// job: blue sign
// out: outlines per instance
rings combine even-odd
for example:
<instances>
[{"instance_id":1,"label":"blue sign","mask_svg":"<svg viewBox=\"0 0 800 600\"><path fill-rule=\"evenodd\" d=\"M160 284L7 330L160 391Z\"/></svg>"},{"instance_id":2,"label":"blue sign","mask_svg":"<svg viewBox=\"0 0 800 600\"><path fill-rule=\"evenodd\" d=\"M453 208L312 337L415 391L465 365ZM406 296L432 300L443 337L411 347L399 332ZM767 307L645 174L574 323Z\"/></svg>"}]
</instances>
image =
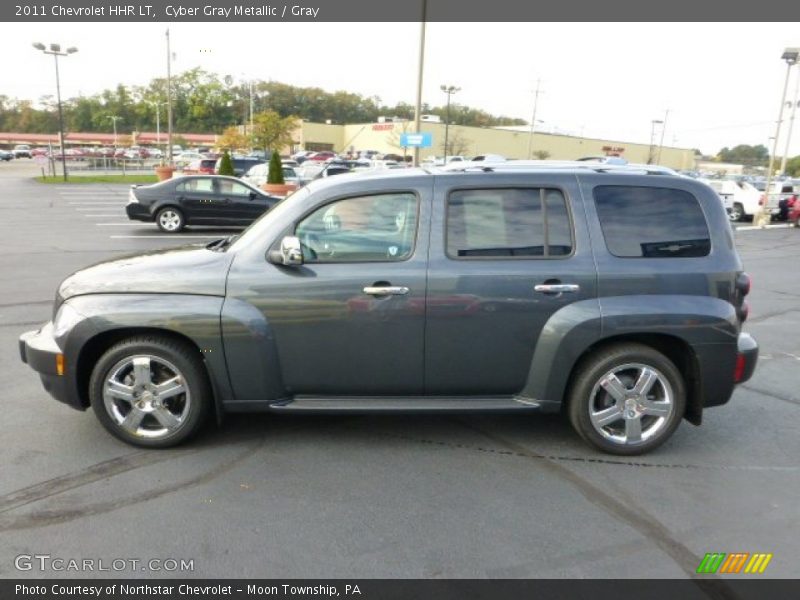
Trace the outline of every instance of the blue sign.
<instances>
[{"instance_id":1,"label":"blue sign","mask_svg":"<svg viewBox=\"0 0 800 600\"><path fill-rule=\"evenodd\" d=\"M419 147L424 148L432 146L432 133L402 133L400 139L400 143L401 147Z\"/></svg>"}]
</instances>

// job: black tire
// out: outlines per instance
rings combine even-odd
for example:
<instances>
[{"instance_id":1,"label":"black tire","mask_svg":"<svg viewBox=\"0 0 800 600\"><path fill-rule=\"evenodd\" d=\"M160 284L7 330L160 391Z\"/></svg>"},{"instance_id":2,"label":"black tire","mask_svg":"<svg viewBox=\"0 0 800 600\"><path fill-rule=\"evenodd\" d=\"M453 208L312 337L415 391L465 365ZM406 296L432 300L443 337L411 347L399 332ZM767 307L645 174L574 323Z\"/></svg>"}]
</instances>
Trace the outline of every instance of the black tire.
<instances>
[{"instance_id":1,"label":"black tire","mask_svg":"<svg viewBox=\"0 0 800 600\"><path fill-rule=\"evenodd\" d=\"M185 226L185 218L183 212L178 208L171 206L167 206L158 210L155 219L157 226L163 231L167 233L179 233Z\"/></svg>"},{"instance_id":2,"label":"black tire","mask_svg":"<svg viewBox=\"0 0 800 600\"><path fill-rule=\"evenodd\" d=\"M731 222L736 222L744 220L745 214L743 206L741 203L734 203L732 210L729 214L729 218Z\"/></svg>"},{"instance_id":3,"label":"black tire","mask_svg":"<svg viewBox=\"0 0 800 600\"><path fill-rule=\"evenodd\" d=\"M635 343L621 343L603 348L583 359L576 370L568 396L568 415L573 426L579 435L591 445L605 452L618 455L637 455L647 453L665 442L679 425L685 412L686 402L685 384L682 374L666 356L646 345ZM644 394L636 394L636 382L647 383L652 376L656 378ZM639 439L635 438L637 426L633 421L638 421ZM612 374L616 381L610 379Z\"/></svg>"},{"instance_id":4,"label":"black tire","mask_svg":"<svg viewBox=\"0 0 800 600\"><path fill-rule=\"evenodd\" d=\"M146 448L164 448L177 445L196 433L206 420L213 400L208 378L197 350L188 344L160 336L132 337L118 343L105 352L95 365L89 383L89 394L92 407L101 424L112 434L127 443Z\"/></svg>"}]
</instances>

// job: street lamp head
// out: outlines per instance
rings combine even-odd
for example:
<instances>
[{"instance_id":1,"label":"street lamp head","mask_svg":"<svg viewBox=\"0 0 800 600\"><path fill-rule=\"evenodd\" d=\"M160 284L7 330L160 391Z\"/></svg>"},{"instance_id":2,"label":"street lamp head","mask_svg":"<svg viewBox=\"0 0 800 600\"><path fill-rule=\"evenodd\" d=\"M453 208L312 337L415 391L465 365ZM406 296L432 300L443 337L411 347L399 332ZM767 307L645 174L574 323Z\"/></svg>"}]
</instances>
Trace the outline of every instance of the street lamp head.
<instances>
[{"instance_id":1,"label":"street lamp head","mask_svg":"<svg viewBox=\"0 0 800 600\"><path fill-rule=\"evenodd\" d=\"M59 52L61 51L61 47L60 44L55 43L51 43L50 46L50 50L54 52Z\"/></svg>"},{"instance_id":2,"label":"street lamp head","mask_svg":"<svg viewBox=\"0 0 800 600\"><path fill-rule=\"evenodd\" d=\"M37 42L38 43L33 43L32 46L36 49L41 51L45 51L46 49L45 45L41 43Z\"/></svg>"},{"instance_id":3,"label":"street lamp head","mask_svg":"<svg viewBox=\"0 0 800 600\"><path fill-rule=\"evenodd\" d=\"M800 48L786 48L782 54L781 58L787 62L790 66L797 63L800 55Z\"/></svg>"},{"instance_id":4,"label":"street lamp head","mask_svg":"<svg viewBox=\"0 0 800 600\"><path fill-rule=\"evenodd\" d=\"M79 52L78 51L77 47L71 47L66 49L67 54L73 54L77 52Z\"/></svg>"}]
</instances>

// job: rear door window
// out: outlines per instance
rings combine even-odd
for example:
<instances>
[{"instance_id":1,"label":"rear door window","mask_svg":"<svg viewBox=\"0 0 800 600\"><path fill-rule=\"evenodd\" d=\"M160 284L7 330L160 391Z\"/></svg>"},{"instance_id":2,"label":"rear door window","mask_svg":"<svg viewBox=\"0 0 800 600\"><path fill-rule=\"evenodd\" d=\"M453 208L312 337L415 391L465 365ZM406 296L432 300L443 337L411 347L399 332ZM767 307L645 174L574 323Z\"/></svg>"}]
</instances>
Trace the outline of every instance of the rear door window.
<instances>
[{"instance_id":1,"label":"rear door window","mask_svg":"<svg viewBox=\"0 0 800 600\"><path fill-rule=\"evenodd\" d=\"M449 195L447 206L447 256L458 259L487 258L554 258L571 255L573 247L572 227L564 196L560 190L541 188L500 188L488 189L455 190Z\"/></svg>"},{"instance_id":2,"label":"rear door window","mask_svg":"<svg viewBox=\"0 0 800 600\"><path fill-rule=\"evenodd\" d=\"M698 201L691 193L681 190L668 188L625 186L599 186L594 189L594 200L607 248L614 256L628 258L652 258L699 257L708 255L711 248L710 236L706 220Z\"/></svg>"}]
</instances>

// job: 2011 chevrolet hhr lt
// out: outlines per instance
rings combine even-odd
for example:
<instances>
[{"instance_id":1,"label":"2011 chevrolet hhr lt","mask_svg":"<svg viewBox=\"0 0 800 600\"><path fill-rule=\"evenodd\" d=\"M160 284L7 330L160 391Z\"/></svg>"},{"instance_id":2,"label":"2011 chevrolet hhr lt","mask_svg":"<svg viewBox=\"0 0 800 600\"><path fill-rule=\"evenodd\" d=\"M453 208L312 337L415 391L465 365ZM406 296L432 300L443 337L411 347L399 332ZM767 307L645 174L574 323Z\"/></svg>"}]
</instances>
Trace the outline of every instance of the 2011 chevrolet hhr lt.
<instances>
[{"instance_id":1,"label":"2011 chevrolet hhr lt","mask_svg":"<svg viewBox=\"0 0 800 600\"><path fill-rule=\"evenodd\" d=\"M304 412L473 411L564 412L584 440L610 454L640 454L663 444L684 418L699 425L705 408L727 403L736 385L751 377L757 361L757 343L743 331L750 282L737 255L727 215L718 196L706 185L653 168L596 164L511 161L447 171L414 169L342 176L314 182L280 203L236 238L116 259L76 272L59 285L52 322L19 338L22 359L37 371L50 394L78 410L91 406L102 424L120 439L143 447L171 447L195 433L209 414L246 411Z\"/></svg>"}]
</instances>

